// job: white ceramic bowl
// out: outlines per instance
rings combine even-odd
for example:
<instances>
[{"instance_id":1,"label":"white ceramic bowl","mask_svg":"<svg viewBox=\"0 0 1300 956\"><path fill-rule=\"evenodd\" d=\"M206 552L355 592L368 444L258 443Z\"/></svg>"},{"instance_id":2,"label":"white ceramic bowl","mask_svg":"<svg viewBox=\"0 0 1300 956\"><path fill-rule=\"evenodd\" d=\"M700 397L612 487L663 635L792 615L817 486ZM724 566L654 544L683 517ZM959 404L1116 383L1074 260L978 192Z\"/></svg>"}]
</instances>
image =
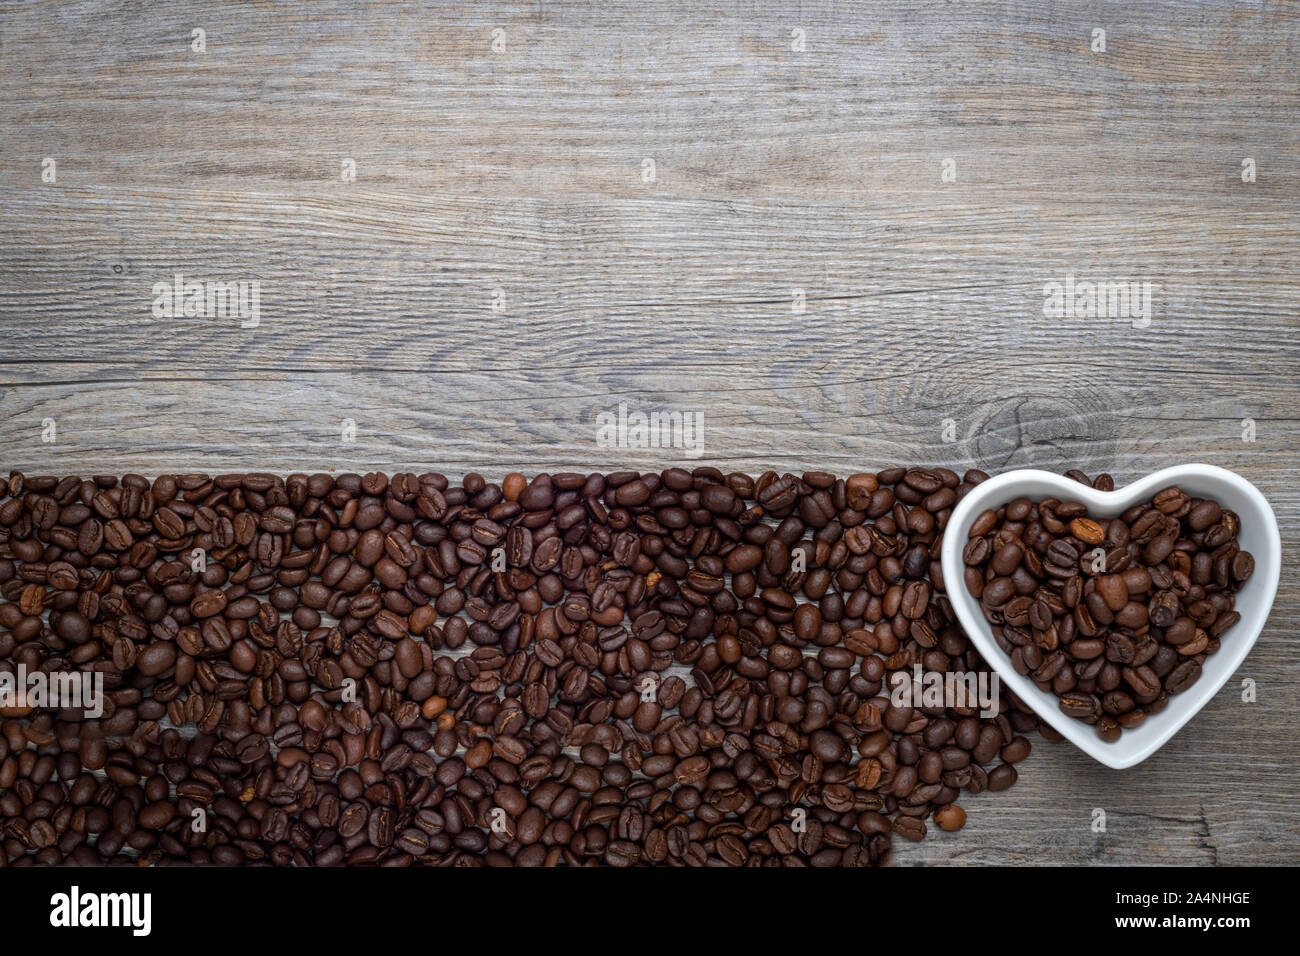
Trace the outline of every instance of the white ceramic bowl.
<instances>
[{"instance_id":1,"label":"white ceramic bowl","mask_svg":"<svg viewBox=\"0 0 1300 956\"><path fill-rule=\"evenodd\" d=\"M997 671L1003 683L1057 731L1100 762L1115 769L1131 767L1151 756L1188 722L1224 685L1257 641L1273 602L1279 581L1281 558L1280 537L1275 515L1262 494L1248 481L1225 469L1200 463L1167 468L1112 492L1097 491L1071 479L1041 470L1017 470L998 475L975 487L956 506L944 534L941 561L948 595L960 623L986 661ZM965 588L962 553L973 520L987 509L996 508L1022 496L1037 500L1049 497L1083 502L1092 517L1114 517L1169 485L1176 485L1191 495L1213 499L1240 516L1239 544L1255 557L1255 571L1235 598L1240 620L1223 635L1220 650L1206 658L1200 679L1188 690L1171 696L1167 707L1111 744L1101 740L1093 726L1061 713L1056 695L1040 690L1030 679L1015 672L1008 655L998 646L978 603Z\"/></svg>"}]
</instances>

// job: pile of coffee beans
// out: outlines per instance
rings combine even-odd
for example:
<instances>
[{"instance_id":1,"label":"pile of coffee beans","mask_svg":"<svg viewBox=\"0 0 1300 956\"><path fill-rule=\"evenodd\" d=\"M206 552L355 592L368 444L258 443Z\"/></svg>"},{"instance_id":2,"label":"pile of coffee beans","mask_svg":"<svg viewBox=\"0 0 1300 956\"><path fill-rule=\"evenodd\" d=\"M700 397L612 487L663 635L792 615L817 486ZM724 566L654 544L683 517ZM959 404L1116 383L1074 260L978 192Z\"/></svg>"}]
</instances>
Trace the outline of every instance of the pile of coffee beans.
<instances>
[{"instance_id":1,"label":"pile of coffee beans","mask_svg":"<svg viewBox=\"0 0 1300 956\"><path fill-rule=\"evenodd\" d=\"M6 703L0 743L0 863L362 865L863 865L884 861L895 833L911 841L965 824L960 794L1009 788L1039 721L1005 692L994 717L963 707L891 705L889 677L899 671L976 672L987 668L954 621L937 556L951 508L985 474L898 468L840 479L826 473L742 475L704 467L648 473L506 475L499 485L472 473L456 484L439 474L253 474L10 478L0 485L0 674L103 675L102 714L74 705L40 709L21 696Z\"/></svg>"},{"instance_id":2,"label":"pile of coffee beans","mask_svg":"<svg viewBox=\"0 0 1300 956\"><path fill-rule=\"evenodd\" d=\"M1017 499L975 518L964 551L966 588L976 597L997 641L1019 674L1028 675L1040 689L1057 694L1061 712L1094 725L1102 740L1112 742L1167 706L1170 695L1184 691L1198 681L1205 657L1216 652L1225 633L1239 620L1234 595L1254 571L1254 558L1238 546L1239 517L1212 500L1190 496L1177 487L1167 487L1113 519L1093 518L1079 501ZM1110 491L1110 478L1103 475L1093 485ZM1071 476L1087 484L1086 476L1071 472Z\"/></svg>"}]
</instances>

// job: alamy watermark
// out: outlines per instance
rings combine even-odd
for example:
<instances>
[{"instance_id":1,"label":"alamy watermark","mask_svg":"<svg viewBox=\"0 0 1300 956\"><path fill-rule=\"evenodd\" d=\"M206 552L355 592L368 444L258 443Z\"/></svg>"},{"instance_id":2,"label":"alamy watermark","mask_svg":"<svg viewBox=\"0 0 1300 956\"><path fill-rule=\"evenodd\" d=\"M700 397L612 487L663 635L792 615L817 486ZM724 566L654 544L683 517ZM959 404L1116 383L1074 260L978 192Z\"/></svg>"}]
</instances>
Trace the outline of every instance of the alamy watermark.
<instances>
[{"instance_id":1,"label":"alamy watermark","mask_svg":"<svg viewBox=\"0 0 1300 956\"><path fill-rule=\"evenodd\" d=\"M200 318L219 319L238 318L242 329L256 328L260 322L260 284L259 280L211 281L187 279L180 273L176 273L170 283L164 280L155 283L152 288L153 297L152 314L154 318Z\"/></svg>"},{"instance_id":2,"label":"alamy watermark","mask_svg":"<svg viewBox=\"0 0 1300 956\"><path fill-rule=\"evenodd\" d=\"M104 689L104 672L62 671L48 673L38 670L29 673L24 663L19 663L16 672L0 671L0 708L22 708L45 709L81 708L86 719L100 718L103 713Z\"/></svg>"},{"instance_id":3,"label":"alamy watermark","mask_svg":"<svg viewBox=\"0 0 1300 956\"><path fill-rule=\"evenodd\" d=\"M925 671L920 664L915 664L911 675L902 670L890 674L890 704L895 707L936 708L954 708L979 707L981 717L989 718L998 716L1000 705L1000 679L996 673L988 671L957 671L949 672Z\"/></svg>"},{"instance_id":4,"label":"alamy watermark","mask_svg":"<svg viewBox=\"0 0 1300 956\"><path fill-rule=\"evenodd\" d=\"M646 412L629 409L627 403L620 403L615 411L601 411L596 417L597 445L602 448L635 449L674 449L682 451L687 458L699 458L703 453L704 416L701 411L665 410Z\"/></svg>"},{"instance_id":5,"label":"alamy watermark","mask_svg":"<svg viewBox=\"0 0 1300 956\"><path fill-rule=\"evenodd\" d=\"M151 931L151 914L152 894L147 892L83 892L78 885L72 885L67 893L54 893L50 899L51 910L49 920L51 926L57 928L129 928L135 937L148 936Z\"/></svg>"},{"instance_id":6,"label":"alamy watermark","mask_svg":"<svg viewBox=\"0 0 1300 956\"><path fill-rule=\"evenodd\" d=\"M1131 320L1132 327L1142 329L1150 326L1153 312L1152 295L1161 286L1147 281L1099 281L1077 280L1073 274L1068 274L1063 281L1053 280L1046 282L1043 288L1044 299L1043 315L1052 318L1106 318Z\"/></svg>"}]
</instances>

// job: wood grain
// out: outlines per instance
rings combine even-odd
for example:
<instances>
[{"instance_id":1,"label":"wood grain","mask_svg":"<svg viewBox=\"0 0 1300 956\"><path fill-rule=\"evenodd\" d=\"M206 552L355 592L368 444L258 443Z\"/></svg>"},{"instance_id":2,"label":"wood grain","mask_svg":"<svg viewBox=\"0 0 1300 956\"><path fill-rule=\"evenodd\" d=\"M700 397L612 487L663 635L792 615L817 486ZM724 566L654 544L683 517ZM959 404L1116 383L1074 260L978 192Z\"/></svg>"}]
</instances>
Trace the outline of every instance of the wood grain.
<instances>
[{"instance_id":1,"label":"wood grain","mask_svg":"<svg viewBox=\"0 0 1300 956\"><path fill-rule=\"evenodd\" d=\"M706 463L739 470L823 468L843 473L895 463L1108 470L1121 482L1176 461L1205 460L1238 470L1268 494L1284 529L1284 578L1270 623L1239 675L1258 682L1258 702L1242 704L1236 679L1162 752L1133 771L1106 771L1066 745L1038 744L1013 791L971 799L968 829L898 850L901 863L1300 863L1300 751L1294 729L1300 673L1289 638L1300 622L1299 414L1300 154L1293 123L1300 103L1300 8L1294 3L875 4L487 3L120 5L0 2L0 466L45 473L434 468L450 472L666 466L680 451L599 448L595 415L618 406L702 412ZM235 320L152 318L152 285L180 273L198 280L258 280L261 324L242 330ZM1064 277L1156 282L1152 322L1043 316L1043 286ZM41 182L43 158L57 160L57 183ZM207 53L189 50L193 28L206 30ZM1089 49L1093 28L1106 29L1106 53ZM1106 833L1091 831L1093 809L1108 812ZM356 182L341 181L342 160L356 161ZM1256 161L1257 181L1241 181L1244 158ZM793 28L805 30L806 51L791 49ZM943 160L955 161L956 182L941 181ZM356 441L341 441L343 420L356 422Z\"/></svg>"}]
</instances>

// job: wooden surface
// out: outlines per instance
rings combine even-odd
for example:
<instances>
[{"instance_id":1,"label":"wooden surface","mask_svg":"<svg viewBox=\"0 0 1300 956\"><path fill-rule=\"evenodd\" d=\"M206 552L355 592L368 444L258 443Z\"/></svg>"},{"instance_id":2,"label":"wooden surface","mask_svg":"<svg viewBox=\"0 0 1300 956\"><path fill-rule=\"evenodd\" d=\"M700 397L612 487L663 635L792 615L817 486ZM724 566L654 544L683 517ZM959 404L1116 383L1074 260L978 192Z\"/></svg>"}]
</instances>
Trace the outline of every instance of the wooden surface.
<instances>
[{"instance_id":1,"label":"wooden surface","mask_svg":"<svg viewBox=\"0 0 1300 956\"><path fill-rule=\"evenodd\" d=\"M46 473L437 468L448 472L666 466L678 452L598 448L595 415L618 406L703 412L706 463L739 470L822 468L842 473L900 463L1110 470L1121 483L1175 461L1205 460L1237 470L1265 490L1284 528L1284 576L1271 621L1238 676L1257 681L1258 702L1242 704L1237 678L1162 752L1132 771L1108 772L1068 746L1038 742L1013 791L970 799L967 830L900 849L901 863L1300 863L1300 745L1296 744L1300 423L1298 412L1300 7L1293 3L793 3L200 4L45 2L0 4L0 465ZM1066 277L1159 283L1148 329L1117 318L1044 318L1043 284ZM260 281L261 321L151 318L154 282L186 278ZM41 182L44 158L56 159L57 183ZM1106 29L1106 53L1090 50L1093 28ZM206 30L206 53L189 49L194 27ZM1093 808L1107 811L1107 832L1092 832ZM342 420L356 421L356 442L341 442ZM1257 181L1242 182L1244 158L1256 161ZM56 442L42 443L43 420L56 421ZM806 51L791 50L793 28L805 30ZM355 160L356 182L341 181L343 160Z\"/></svg>"}]
</instances>

